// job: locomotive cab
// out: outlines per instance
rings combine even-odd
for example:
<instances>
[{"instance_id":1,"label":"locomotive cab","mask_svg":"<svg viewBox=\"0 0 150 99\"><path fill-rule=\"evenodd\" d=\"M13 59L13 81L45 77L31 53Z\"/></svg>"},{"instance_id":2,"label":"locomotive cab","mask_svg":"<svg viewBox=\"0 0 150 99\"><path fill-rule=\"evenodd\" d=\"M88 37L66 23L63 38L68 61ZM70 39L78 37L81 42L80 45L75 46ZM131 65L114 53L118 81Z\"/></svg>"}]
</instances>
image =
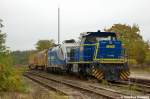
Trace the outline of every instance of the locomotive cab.
<instances>
[{"instance_id":1,"label":"locomotive cab","mask_svg":"<svg viewBox=\"0 0 150 99\"><path fill-rule=\"evenodd\" d=\"M110 32L101 32L97 31L99 32L90 32L86 33L89 34L82 37L81 45L82 44L86 44L90 43L88 44L93 43L97 43L101 41L113 41L117 40L115 33L110 33L112 32L108 33Z\"/></svg>"}]
</instances>

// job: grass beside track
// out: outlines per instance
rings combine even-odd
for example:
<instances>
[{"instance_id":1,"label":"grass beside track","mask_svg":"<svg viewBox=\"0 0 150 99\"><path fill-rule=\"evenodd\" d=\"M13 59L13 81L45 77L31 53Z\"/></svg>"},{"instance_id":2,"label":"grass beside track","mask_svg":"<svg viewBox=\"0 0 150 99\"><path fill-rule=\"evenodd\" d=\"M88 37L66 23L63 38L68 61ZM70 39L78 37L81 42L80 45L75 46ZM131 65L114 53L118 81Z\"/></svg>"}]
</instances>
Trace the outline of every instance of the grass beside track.
<instances>
[{"instance_id":1,"label":"grass beside track","mask_svg":"<svg viewBox=\"0 0 150 99\"><path fill-rule=\"evenodd\" d=\"M57 93L53 91L47 89L43 87L38 84L27 78L24 78L24 80L27 85L27 92L0 92L0 99L69 99L68 96L60 95Z\"/></svg>"}]
</instances>

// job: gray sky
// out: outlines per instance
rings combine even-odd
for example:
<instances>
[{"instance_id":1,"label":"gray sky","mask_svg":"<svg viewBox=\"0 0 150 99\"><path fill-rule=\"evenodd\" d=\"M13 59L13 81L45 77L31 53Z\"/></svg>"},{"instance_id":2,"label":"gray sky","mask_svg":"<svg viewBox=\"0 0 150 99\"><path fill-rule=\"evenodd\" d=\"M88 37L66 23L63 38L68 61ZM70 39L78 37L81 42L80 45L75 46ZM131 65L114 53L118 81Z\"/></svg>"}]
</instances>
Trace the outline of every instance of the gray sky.
<instances>
[{"instance_id":1,"label":"gray sky","mask_svg":"<svg viewBox=\"0 0 150 99\"><path fill-rule=\"evenodd\" d=\"M57 42L57 7L60 6L60 23L61 29L60 27L61 35L61 41L72 38L78 39L80 33L82 32L91 31L96 31L99 29L104 30L102 29L107 28L111 26L115 23L125 23L131 25L135 23L139 25L141 30L141 34L144 38L144 40L150 40L150 4L150 0L0 0L0 18L4 20L5 29L3 27L3 31L7 33L7 46L9 46L11 50L19 50L34 49L35 45L36 42L41 39L53 39Z\"/></svg>"}]
</instances>

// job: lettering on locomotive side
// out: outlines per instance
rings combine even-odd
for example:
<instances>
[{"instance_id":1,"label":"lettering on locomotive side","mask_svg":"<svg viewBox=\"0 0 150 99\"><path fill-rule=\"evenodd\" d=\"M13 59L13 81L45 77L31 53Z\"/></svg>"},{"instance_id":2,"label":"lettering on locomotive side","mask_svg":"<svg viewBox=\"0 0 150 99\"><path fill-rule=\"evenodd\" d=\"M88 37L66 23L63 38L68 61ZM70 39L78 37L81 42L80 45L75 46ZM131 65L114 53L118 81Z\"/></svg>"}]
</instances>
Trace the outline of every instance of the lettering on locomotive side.
<instances>
[{"instance_id":1,"label":"lettering on locomotive side","mask_svg":"<svg viewBox=\"0 0 150 99\"><path fill-rule=\"evenodd\" d=\"M106 48L115 48L115 45L107 45Z\"/></svg>"}]
</instances>

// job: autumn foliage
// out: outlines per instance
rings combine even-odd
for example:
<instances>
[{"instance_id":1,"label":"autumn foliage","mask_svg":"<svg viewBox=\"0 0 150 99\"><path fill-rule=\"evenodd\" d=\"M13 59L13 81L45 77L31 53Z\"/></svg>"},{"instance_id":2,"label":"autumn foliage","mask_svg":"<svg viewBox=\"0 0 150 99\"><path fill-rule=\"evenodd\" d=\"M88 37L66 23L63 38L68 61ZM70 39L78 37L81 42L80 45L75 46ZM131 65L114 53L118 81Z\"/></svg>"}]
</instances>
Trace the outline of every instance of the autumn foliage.
<instances>
[{"instance_id":1,"label":"autumn foliage","mask_svg":"<svg viewBox=\"0 0 150 99\"><path fill-rule=\"evenodd\" d=\"M24 84L22 77L22 76L21 72L14 68L12 63L12 59L10 53L9 49L8 51L5 45L5 42L6 34L1 32L0 30L0 91L23 91L25 89ZM0 20L0 24L1 24L2 20L1 22ZM3 28L1 27L0 27L0 28ZM1 26L3 25L0 25Z\"/></svg>"},{"instance_id":2,"label":"autumn foliage","mask_svg":"<svg viewBox=\"0 0 150 99\"><path fill-rule=\"evenodd\" d=\"M131 26L130 25L122 24L115 24L111 27L103 30L108 31L109 31L117 33L118 38L122 41L124 46L126 49L129 61L131 62L129 63L138 64L148 63L148 60L150 60L150 47L148 41L147 42L143 40L142 35L141 37L141 32L139 26L135 24Z\"/></svg>"}]
</instances>

